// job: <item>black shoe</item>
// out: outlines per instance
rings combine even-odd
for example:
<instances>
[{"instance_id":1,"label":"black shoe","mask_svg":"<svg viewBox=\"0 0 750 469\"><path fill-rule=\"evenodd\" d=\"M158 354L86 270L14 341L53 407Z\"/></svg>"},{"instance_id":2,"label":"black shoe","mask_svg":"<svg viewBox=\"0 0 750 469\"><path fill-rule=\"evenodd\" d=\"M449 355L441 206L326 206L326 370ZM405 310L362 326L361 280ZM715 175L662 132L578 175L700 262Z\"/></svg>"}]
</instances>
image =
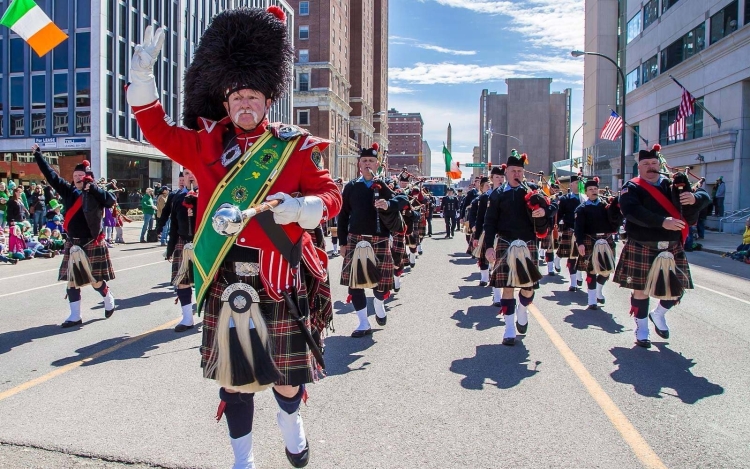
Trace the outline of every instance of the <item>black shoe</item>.
<instances>
[{"instance_id":1,"label":"black shoe","mask_svg":"<svg viewBox=\"0 0 750 469\"><path fill-rule=\"evenodd\" d=\"M605 299L603 298L599 299L598 297L597 299L597 303L600 304L605 304Z\"/></svg>"},{"instance_id":2,"label":"black shoe","mask_svg":"<svg viewBox=\"0 0 750 469\"><path fill-rule=\"evenodd\" d=\"M9 258L8 261L10 264L15 265L18 263L18 259L13 258Z\"/></svg>"},{"instance_id":3,"label":"black shoe","mask_svg":"<svg viewBox=\"0 0 750 469\"><path fill-rule=\"evenodd\" d=\"M115 312L116 306L115 306L110 310L106 310L105 308L105 318L110 318L113 314Z\"/></svg>"},{"instance_id":4,"label":"black shoe","mask_svg":"<svg viewBox=\"0 0 750 469\"><path fill-rule=\"evenodd\" d=\"M430 237L431 239L432 235L431 233L427 235L429 236L427 237Z\"/></svg>"},{"instance_id":5,"label":"black shoe","mask_svg":"<svg viewBox=\"0 0 750 469\"><path fill-rule=\"evenodd\" d=\"M387 322L387 316L382 318L378 317L380 316L375 315L375 317L377 324L381 326L385 326Z\"/></svg>"},{"instance_id":6,"label":"black shoe","mask_svg":"<svg viewBox=\"0 0 750 469\"><path fill-rule=\"evenodd\" d=\"M480 281L479 284L480 287L486 287L488 284L488 282Z\"/></svg>"},{"instance_id":7,"label":"black shoe","mask_svg":"<svg viewBox=\"0 0 750 469\"><path fill-rule=\"evenodd\" d=\"M178 324L174 329L175 332L179 333L184 332L190 329L194 329L194 325L188 325Z\"/></svg>"},{"instance_id":8,"label":"black shoe","mask_svg":"<svg viewBox=\"0 0 750 469\"><path fill-rule=\"evenodd\" d=\"M491 305L494 307L502 307L502 303L500 302L495 302Z\"/></svg>"},{"instance_id":9,"label":"black shoe","mask_svg":"<svg viewBox=\"0 0 750 469\"><path fill-rule=\"evenodd\" d=\"M68 328L82 325L82 320L77 320L79 321L66 321L63 323L61 325L62 328Z\"/></svg>"},{"instance_id":10,"label":"black shoe","mask_svg":"<svg viewBox=\"0 0 750 469\"><path fill-rule=\"evenodd\" d=\"M669 330L662 330L657 327L651 315L652 314L649 314L649 318L654 325L654 327L656 334L660 337L664 339L669 339Z\"/></svg>"},{"instance_id":11,"label":"black shoe","mask_svg":"<svg viewBox=\"0 0 750 469\"><path fill-rule=\"evenodd\" d=\"M411 263L409 264L410 268L414 268L416 264L415 263Z\"/></svg>"},{"instance_id":12,"label":"black shoe","mask_svg":"<svg viewBox=\"0 0 750 469\"><path fill-rule=\"evenodd\" d=\"M400 288L395 288L395 286L393 290L395 294L396 293L400 291Z\"/></svg>"},{"instance_id":13,"label":"black shoe","mask_svg":"<svg viewBox=\"0 0 750 469\"><path fill-rule=\"evenodd\" d=\"M598 308L599 307L595 304L591 304L593 305L588 305L587 309L590 310L597 310Z\"/></svg>"},{"instance_id":14,"label":"black shoe","mask_svg":"<svg viewBox=\"0 0 750 469\"><path fill-rule=\"evenodd\" d=\"M645 340L636 340L636 345L640 347L648 349L651 348L651 341L647 339Z\"/></svg>"},{"instance_id":15,"label":"black shoe","mask_svg":"<svg viewBox=\"0 0 750 469\"><path fill-rule=\"evenodd\" d=\"M577 283L578 287L582 287L583 283L583 281L581 280L577 280Z\"/></svg>"},{"instance_id":16,"label":"black shoe","mask_svg":"<svg viewBox=\"0 0 750 469\"><path fill-rule=\"evenodd\" d=\"M555 272L550 272L549 271L548 276L554 276L556 275Z\"/></svg>"},{"instance_id":17,"label":"black shoe","mask_svg":"<svg viewBox=\"0 0 750 469\"><path fill-rule=\"evenodd\" d=\"M361 338L372 334L372 330L373 329L369 328L365 330L356 330L352 332L351 337L354 338Z\"/></svg>"},{"instance_id":18,"label":"black shoe","mask_svg":"<svg viewBox=\"0 0 750 469\"><path fill-rule=\"evenodd\" d=\"M504 338L502 341L502 345L509 346L514 346L515 344L515 338Z\"/></svg>"},{"instance_id":19,"label":"black shoe","mask_svg":"<svg viewBox=\"0 0 750 469\"><path fill-rule=\"evenodd\" d=\"M516 322L516 329L519 334L526 334L528 327L528 321L526 324L522 325L520 323Z\"/></svg>"},{"instance_id":20,"label":"black shoe","mask_svg":"<svg viewBox=\"0 0 750 469\"><path fill-rule=\"evenodd\" d=\"M574 292L579 291L579 288L578 288L574 286L570 286L568 290L570 292Z\"/></svg>"},{"instance_id":21,"label":"black shoe","mask_svg":"<svg viewBox=\"0 0 750 469\"><path fill-rule=\"evenodd\" d=\"M304 450L298 454L294 454L290 453L288 449L285 449L286 455L288 460L293 467L298 468L302 468L308 465L309 461L309 445L306 440L306 445Z\"/></svg>"},{"instance_id":22,"label":"black shoe","mask_svg":"<svg viewBox=\"0 0 750 469\"><path fill-rule=\"evenodd\" d=\"M559 268L555 267L555 270L558 274L561 273L561 268Z\"/></svg>"}]
</instances>

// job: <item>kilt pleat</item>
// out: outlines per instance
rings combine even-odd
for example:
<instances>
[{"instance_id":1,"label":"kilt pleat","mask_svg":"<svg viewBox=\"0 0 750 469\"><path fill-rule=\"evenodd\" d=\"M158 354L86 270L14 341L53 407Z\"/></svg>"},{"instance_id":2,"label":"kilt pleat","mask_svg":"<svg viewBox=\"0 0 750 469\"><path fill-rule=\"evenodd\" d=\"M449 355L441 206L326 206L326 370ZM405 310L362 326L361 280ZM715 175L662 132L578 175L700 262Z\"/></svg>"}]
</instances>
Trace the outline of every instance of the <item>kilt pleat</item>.
<instances>
[{"instance_id":1,"label":"kilt pleat","mask_svg":"<svg viewBox=\"0 0 750 469\"><path fill-rule=\"evenodd\" d=\"M394 234L392 242L391 249L393 259L394 267L397 270L406 266L409 264L408 260L406 244L406 235L398 234Z\"/></svg>"},{"instance_id":2,"label":"kilt pleat","mask_svg":"<svg viewBox=\"0 0 750 469\"><path fill-rule=\"evenodd\" d=\"M276 302L265 293L259 276L242 277L243 282L249 284L258 291L260 298L260 307L267 324L270 339L272 343L273 359L283 378L275 384L296 386L313 382L312 359L303 334L299 330L284 301ZM216 279L209 287L205 301L202 344L200 348L201 354L201 364L206 378L215 378L206 374L207 363L213 352L213 344L221 306L221 294L229 284L224 278L233 278L234 274L221 266ZM307 302L307 293L304 281L297 293L298 303L303 304ZM309 318L306 325L310 328Z\"/></svg>"},{"instance_id":3,"label":"kilt pleat","mask_svg":"<svg viewBox=\"0 0 750 469\"><path fill-rule=\"evenodd\" d=\"M560 238L558 247L557 252L558 257L563 258L570 258L572 250L572 239L574 230L571 228L563 228L560 232Z\"/></svg>"},{"instance_id":4,"label":"kilt pleat","mask_svg":"<svg viewBox=\"0 0 750 469\"><path fill-rule=\"evenodd\" d=\"M491 283L493 287L500 288L512 288L507 285L509 274L509 266L507 260L506 252L510 246L510 242L502 239L498 239L495 246L496 260L491 275ZM535 268L537 263L538 252L536 239L532 241L525 241ZM538 289L538 283L533 286Z\"/></svg>"},{"instance_id":5,"label":"kilt pleat","mask_svg":"<svg viewBox=\"0 0 750 469\"><path fill-rule=\"evenodd\" d=\"M174 282L178 272L183 255L183 251L185 244L187 244L185 239L181 237L178 237L178 240L172 255L171 276L170 283ZM193 283L193 269L189 269L188 272L191 286Z\"/></svg>"},{"instance_id":6,"label":"kilt pleat","mask_svg":"<svg viewBox=\"0 0 750 469\"><path fill-rule=\"evenodd\" d=\"M98 281L107 281L115 278L115 273L110 260L107 244L102 242L98 247L88 240L79 244L78 240L75 239L66 241L64 251L64 253L59 270L58 281L68 281L68 266L70 255L70 249L75 245L82 247L91 265L91 269L94 279Z\"/></svg>"},{"instance_id":7,"label":"kilt pleat","mask_svg":"<svg viewBox=\"0 0 750 469\"><path fill-rule=\"evenodd\" d=\"M616 246L613 234L609 234L605 235L586 235L583 243L586 255L583 258L579 257L577 266L577 270L584 271L588 273L592 273L593 265L591 261L595 242L600 239L606 239L614 255L616 252Z\"/></svg>"},{"instance_id":8,"label":"kilt pleat","mask_svg":"<svg viewBox=\"0 0 750 469\"><path fill-rule=\"evenodd\" d=\"M554 239L554 231L550 230L547 236L540 240L540 249L548 250L554 250L558 248L558 243L556 239Z\"/></svg>"},{"instance_id":9,"label":"kilt pleat","mask_svg":"<svg viewBox=\"0 0 750 469\"><path fill-rule=\"evenodd\" d=\"M392 255L388 237L372 236L368 236L349 234L346 255L342 267L340 284L348 287L350 282L353 256L356 244L361 241L367 241L372 245L375 255L378 260L378 267L382 278L374 290L385 293L393 289L394 285L394 261Z\"/></svg>"},{"instance_id":10,"label":"kilt pleat","mask_svg":"<svg viewBox=\"0 0 750 469\"><path fill-rule=\"evenodd\" d=\"M645 290L648 274L654 261L661 250L641 244L634 240L630 239L626 243L617 265L614 278L614 282L625 288L636 290ZM677 272L677 276L685 289L693 289L693 285L687 257L681 243L677 243L667 250L674 255Z\"/></svg>"}]
</instances>

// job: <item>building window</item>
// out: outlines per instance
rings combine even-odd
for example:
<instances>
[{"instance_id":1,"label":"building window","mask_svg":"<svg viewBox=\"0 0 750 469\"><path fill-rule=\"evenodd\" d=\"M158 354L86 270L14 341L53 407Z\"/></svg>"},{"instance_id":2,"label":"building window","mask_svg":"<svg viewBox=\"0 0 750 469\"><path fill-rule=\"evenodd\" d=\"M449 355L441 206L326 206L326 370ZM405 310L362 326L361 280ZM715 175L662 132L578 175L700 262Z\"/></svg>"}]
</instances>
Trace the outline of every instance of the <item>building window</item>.
<instances>
[{"instance_id":1,"label":"building window","mask_svg":"<svg viewBox=\"0 0 750 469\"><path fill-rule=\"evenodd\" d=\"M750 23L750 1L745 0L745 13L744 15L746 25Z\"/></svg>"},{"instance_id":2,"label":"building window","mask_svg":"<svg viewBox=\"0 0 750 469\"><path fill-rule=\"evenodd\" d=\"M309 126L310 124L309 110L298 110L297 113L297 125L305 126Z\"/></svg>"},{"instance_id":3,"label":"building window","mask_svg":"<svg viewBox=\"0 0 750 469\"><path fill-rule=\"evenodd\" d=\"M300 49L299 52L299 62L301 63L305 63L309 62L309 50L307 49Z\"/></svg>"},{"instance_id":4,"label":"building window","mask_svg":"<svg viewBox=\"0 0 750 469\"><path fill-rule=\"evenodd\" d=\"M107 112L106 119L106 132L108 136L110 136L114 137L113 122L114 118L112 112Z\"/></svg>"},{"instance_id":5,"label":"building window","mask_svg":"<svg viewBox=\"0 0 750 469\"><path fill-rule=\"evenodd\" d=\"M640 84L644 84L657 76L659 72L658 67L657 57L656 55L645 61L642 65L642 78Z\"/></svg>"},{"instance_id":6,"label":"building window","mask_svg":"<svg viewBox=\"0 0 750 469\"><path fill-rule=\"evenodd\" d=\"M76 41L75 48L76 59L75 60L76 68L90 68L90 32L83 32L79 33L76 33L75 38Z\"/></svg>"},{"instance_id":7,"label":"building window","mask_svg":"<svg viewBox=\"0 0 750 469\"><path fill-rule=\"evenodd\" d=\"M54 112L53 115L53 134L68 134L68 112Z\"/></svg>"},{"instance_id":8,"label":"building window","mask_svg":"<svg viewBox=\"0 0 750 469\"><path fill-rule=\"evenodd\" d=\"M16 77L10 77L10 91L9 89L10 97L10 111L24 111L24 94L23 85L24 79L21 75Z\"/></svg>"},{"instance_id":9,"label":"building window","mask_svg":"<svg viewBox=\"0 0 750 469\"><path fill-rule=\"evenodd\" d=\"M31 77L31 108L35 110L44 110L46 106L46 75L36 75Z\"/></svg>"},{"instance_id":10,"label":"building window","mask_svg":"<svg viewBox=\"0 0 750 469\"><path fill-rule=\"evenodd\" d=\"M639 68L636 68L627 74L625 78L626 84L626 93L630 92L637 88L639 84Z\"/></svg>"},{"instance_id":11,"label":"building window","mask_svg":"<svg viewBox=\"0 0 750 469\"><path fill-rule=\"evenodd\" d=\"M300 73L298 82L299 86L299 90L298 91L304 92L309 91L309 73Z\"/></svg>"},{"instance_id":12,"label":"building window","mask_svg":"<svg viewBox=\"0 0 750 469\"><path fill-rule=\"evenodd\" d=\"M31 60L31 71L46 71L46 56L39 57L33 50L30 50Z\"/></svg>"},{"instance_id":13,"label":"building window","mask_svg":"<svg viewBox=\"0 0 750 469\"><path fill-rule=\"evenodd\" d=\"M680 0L662 0L662 14L665 12L679 1Z\"/></svg>"},{"instance_id":14,"label":"building window","mask_svg":"<svg viewBox=\"0 0 750 469\"><path fill-rule=\"evenodd\" d=\"M705 23L703 23L679 39L671 44L665 49L661 51L661 74L673 67L704 49L705 43Z\"/></svg>"},{"instance_id":15,"label":"building window","mask_svg":"<svg viewBox=\"0 0 750 469\"><path fill-rule=\"evenodd\" d=\"M23 114L11 114L10 119L10 135L17 136L21 136L25 135L25 123Z\"/></svg>"},{"instance_id":16,"label":"building window","mask_svg":"<svg viewBox=\"0 0 750 469\"><path fill-rule=\"evenodd\" d=\"M91 111L76 111L75 115L76 117L76 123L75 134L90 134L90 129Z\"/></svg>"},{"instance_id":17,"label":"building window","mask_svg":"<svg viewBox=\"0 0 750 469\"><path fill-rule=\"evenodd\" d=\"M669 127L674 124L676 119L678 108L674 108L660 114L659 129L659 144L666 145L702 137L703 135L703 109L696 104L694 107L694 114L685 118L686 122L684 133L678 133L675 135L674 129L671 138ZM702 105L703 98L695 100Z\"/></svg>"},{"instance_id":18,"label":"building window","mask_svg":"<svg viewBox=\"0 0 750 469\"><path fill-rule=\"evenodd\" d=\"M639 133L640 131L639 124L636 124L632 126L633 133L632 131L632 153L636 153L639 152L640 142Z\"/></svg>"},{"instance_id":19,"label":"building window","mask_svg":"<svg viewBox=\"0 0 750 469\"><path fill-rule=\"evenodd\" d=\"M31 134L34 135L46 135L46 114L42 113L33 113L31 116L31 125L32 123Z\"/></svg>"},{"instance_id":20,"label":"building window","mask_svg":"<svg viewBox=\"0 0 750 469\"><path fill-rule=\"evenodd\" d=\"M55 74L53 81L53 108L68 108L68 99L67 74Z\"/></svg>"},{"instance_id":21,"label":"building window","mask_svg":"<svg viewBox=\"0 0 750 469\"><path fill-rule=\"evenodd\" d=\"M91 7L90 0L77 0L76 17L77 28L85 28L90 27L91 23Z\"/></svg>"},{"instance_id":22,"label":"building window","mask_svg":"<svg viewBox=\"0 0 750 469\"><path fill-rule=\"evenodd\" d=\"M308 16L309 14L309 1L301 1L299 5L299 15L302 16Z\"/></svg>"},{"instance_id":23,"label":"building window","mask_svg":"<svg viewBox=\"0 0 750 469\"><path fill-rule=\"evenodd\" d=\"M23 39L19 38L10 38L10 65L9 69L10 73L19 72L24 72L24 43Z\"/></svg>"},{"instance_id":24,"label":"building window","mask_svg":"<svg viewBox=\"0 0 750 469\"><path fill-rule=\"evenodd\" d=\"M627 22L627 43L631 42L634 39L640 34L641 30L641 12L639 11Z\"/></svg>"},{"instance_id":25,"label":"building window","mask_svg":"<svg viewBox=\"0 0 750 469\"><path fill-rule=\"evenodd\" d=\"M300 26L299 29L299 39L301 40L305 40L309 39L309 26L304 25L306 26Z\"/></svg>"},{"instance_id":26,"label":"building window","mask_svg":"<svg viewBox=\"0 0 750 469\"><path fill-rule=\"evenodd\" d=\"M70 10L70 6L68 0L54 0L54 24L62 30L68 30L68 14Z\"/></svg>"},{"instance_id":27,"label":"building window","mask_svg":"<svg viewBox=\"0 0 750 469\"><path fill-rule=\"evenodd\" d=\"M659 14L658 9L658 0L651 0L643 6L643 31L647 28L658 19Z\"/></svg>"},{"instance_id":28,"label":"building window","mask_svg":"<svg viewBox=\"0 0 750 469\"><path fill-rule=\"evenodd\" d=\"M710 31L711 33L710 44L713 44L717 41L727 36L737 30L738 24L738 2L735 0L710 18Z\"/></svg>"},{"instance_id":29,"label":"building window","mask_svg":"<svg viewBox=\"0 0 750 469\"><path fill-rule=\"evenodd\" d=\"M53 69L58 70L68 70L68 41L64 41L53 49Z\"/></svg>"},{"instance_id":30,"label":"building window","mask_svg":"<svg viewBox=\"0 0 750 469\"><path fill-rule=\"evenodd\" d=\"M76 107L89 107L91 99L90 92L90 76L89 72L80 72L76 74Z\"/></svg>"}]
</instances>

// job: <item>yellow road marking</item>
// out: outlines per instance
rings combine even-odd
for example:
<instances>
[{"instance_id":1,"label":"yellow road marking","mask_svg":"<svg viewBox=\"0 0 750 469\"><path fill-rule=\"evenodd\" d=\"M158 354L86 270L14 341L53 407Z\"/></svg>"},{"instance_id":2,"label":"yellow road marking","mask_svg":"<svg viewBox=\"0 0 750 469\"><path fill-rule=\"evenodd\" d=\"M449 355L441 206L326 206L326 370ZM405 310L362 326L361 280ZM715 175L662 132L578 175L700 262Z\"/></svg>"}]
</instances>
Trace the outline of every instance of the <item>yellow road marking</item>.
<instances>
[{"instance_id":1,"label":"yellow road marking","mask_svg":"<svg viewBox=\"0 0 750 469\"><path fill-rule=\"evenodd\" d=\"M59 281L55 283L23 290L13 292L0 295L0 298L18 294L24 293L41 289L47 288L66 283L65 281ZM122 269L120 269L116 272L122 272L135 269L158 264L167 264L163 259L162 261L145 264L138 266Z\"/></svg>"},{"instance_id":2,"label":"yellow road marking","mask_svg":"<svg viewBox=\"0 0 750 469\"><path fill-rule=\"evenodd\" d=\"M176 319L134 337L127 339L120 343L78 361L68 364L42 376L26 382L20 385L0 393L0 401L36 386L75 369L87 363L102 357L162 330L170 328L176 325L181 319Z\"/></svg>"},{"instance_id":3,"label":"yellow road marking","mask_svg":"<svg viewBox=\"0 0 750 469\"><path fill-rule=\"evenodd\" d=\"M536 307L532 303L528 309L545 332L570 367L622 437L645 467L655 469L666 469L665 465L624 414L588 371L580 360L568 346L557 332Z\"/></svg>"}]
</instances>

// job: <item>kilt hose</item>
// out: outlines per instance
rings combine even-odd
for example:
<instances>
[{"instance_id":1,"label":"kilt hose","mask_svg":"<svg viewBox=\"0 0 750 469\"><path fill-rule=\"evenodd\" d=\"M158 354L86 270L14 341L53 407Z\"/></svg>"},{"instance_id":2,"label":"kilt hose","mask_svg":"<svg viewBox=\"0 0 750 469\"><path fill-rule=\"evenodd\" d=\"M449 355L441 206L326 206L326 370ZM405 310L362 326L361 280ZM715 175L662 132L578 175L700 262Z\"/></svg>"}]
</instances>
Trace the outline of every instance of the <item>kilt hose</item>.
<instances>
[{"instance_id":1,"label":"kilt hose","mask_svg":"<svg viewBox=\"0 0 750 469\"><path fill-rule=\"evenodd\" d=\"M426 218L423 217L427 215L423 215L423 216L420 220L418 228L419 242L423 240L426 235L427 229L427 223Z\"/></svg>"},{"instance_id":2,"label":"kilt hose","mask_svg":"<svg viewBox=\"0 0 750 469\"><path fill-rule=\"evenodd\" d=\"M296 386L313 382L312 355L309 351L303 334L290 314L284 300L276 302L266 294L259 276L239 277L227 266L231 263L226 263L219 269L216 279L210 286L206 295L204 311L202 344L200 348L202 366L205 378L215 379L207 374L207 364L213 352L214 338L221 307L221 295L225 288L235 282L227 279L235 279L251 286L257 290L260 297L260 308L267 325L273 354L272 358L283 378L275 384ZM296 293L301 314L307 315L308 301L305 282ZM307 323L308 329L310 325L308 318Z\"/></svg>"},{"instance_id":3,"label":"kilt hose","mask_svg":"<svg viewBox=\"0 0 750 469\"><path fill-rule=\"evenodd\" d=\"M573 249L572 245L572 241L574 230L571 228L563 228L560 232L560 238L557 250L558 257L563 258L570 258Z\"/></svg>"},{"instance_id":4,"label":"kilt hose","mask_svg":"<svg viewBox=\"0 0 750 469\"><path fill-rule=\"evenodd\" d=\"M583 257L579 257L578 262L578 270L584 271L589 274L593 274L593 264L591 261L595 242L600 239L606 239L613 253L613 257L616 257L616 245L614 241L614 234L605 234L603 235L586 235L583 243L586 255Z\"/></svg>"},{"instance_id":5,"label":"kilt hose","mask_svg":"<svg viewBox=\"0 0 750 469\"><path fill-rule=\"evenodd\" d=\"M495 249L496 259L495 264L491 273L491 286L498 288L521 288L514 286L508 286L507 283L509 275L509 267L506 254L511 242L501 238L497 238ZM535 237L533 241L525 241L535 268L537 263L536 261L538 257L537 241ZM534 290L539 288L538 282L533 285Z\"/></svg>"},{"instance_id":6,"label":"kilt hose","mask_svg":"<svg viewBox=\"0 0 750 469\"><path fill-rule=\"evenodd\" d=\"M393 238L391 250L395 270L398 270L408 265L409 265L407 252L406 247L406 235L402 234L393 234Z\"/></svg>"},{"instance_id":7,"label":"kilt hose","mask_svg":"<svg viewBox=\"0 0 750 469\"><path fill-rule=\"evenodd\" d=\"M617 265L614 277L614 282L625 288L636 290L645 290L648 274L654 261L659 253L663 251L654 247L648 246L630 238L626 243ZM674 241L669 243L668 251L674 256L677 276L685 289L693 289L693 285L688 262L682 243Z\"/></svg>"},{"instance_id":8,"label":"kilt hose","mask_svg":"<svg viewBox=\"0 0 750 469\"><path fill-rule=\"evenodd\" d=\"M173 284L179 270L183 255L183 251L185 244L187 244L186 240L182 237L178 237L178 240L172 255L171 276L170 283ZM188 270L189 285L193 285L193 270L192 268Z\"/></svg>"},{"instance_id":9,"label":"kilt hose","mask_svg":"<svg viewBox=\"0 0 750 469\"><path fill-rule=\"evenodd\" d=\"M59 270L58 281L68 281L68 266L70 255L70 250L73 245L77 245L83 249L91 265L91 270L93 277L96 281L107 281L115 278L115 273L110 260L108 249L106 243L102 242L99 246L95 246L92 239L69 238L65 243L64 254Z\"/></svg>"},{"instance_id":10,"label":"kilt hose","mask_svg":"<svg viewBox=\"0 0 750 469\"><path fill-rule=\"evenodd\" d=\"M394 261L392 255L388 237L349 234L345 258L342 267L340 284L349 287L351 274L353 254L357 243L361 241L367 241L372 245L374 253L378 261L378 267L381 276L380 280L374 290L384 293L388 292L394 288Z\"/></svg>"}]
</instances>

